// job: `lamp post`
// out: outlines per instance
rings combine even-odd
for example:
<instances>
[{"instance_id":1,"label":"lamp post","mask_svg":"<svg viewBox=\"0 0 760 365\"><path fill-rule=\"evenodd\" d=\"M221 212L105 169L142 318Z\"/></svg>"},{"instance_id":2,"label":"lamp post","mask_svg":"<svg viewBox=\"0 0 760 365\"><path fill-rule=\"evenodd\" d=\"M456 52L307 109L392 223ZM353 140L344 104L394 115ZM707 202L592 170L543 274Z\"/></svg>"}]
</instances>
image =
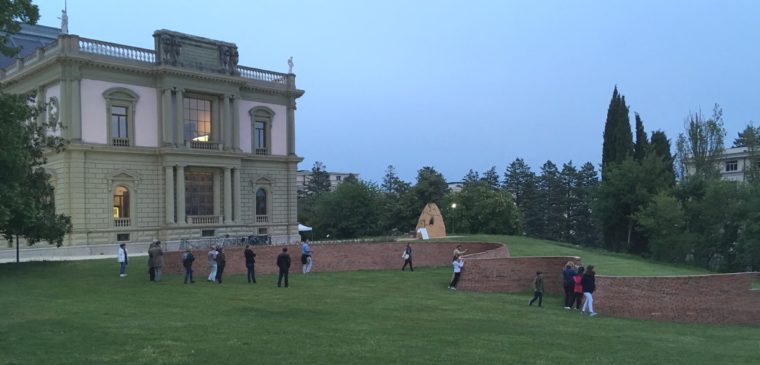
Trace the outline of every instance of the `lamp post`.
<instances>
[{"instance_id":1,"label":"lamp post","mask_svg":"<svg viewBox=\"0 0 760 365\"><path fill-rule=\"evenodd\" d=\"M451 206L452 211L451 212L451 231L453 234L454 222L454 212L457 207L457 205L456 203L452 203Z\"/></svg>"}]
</instances>

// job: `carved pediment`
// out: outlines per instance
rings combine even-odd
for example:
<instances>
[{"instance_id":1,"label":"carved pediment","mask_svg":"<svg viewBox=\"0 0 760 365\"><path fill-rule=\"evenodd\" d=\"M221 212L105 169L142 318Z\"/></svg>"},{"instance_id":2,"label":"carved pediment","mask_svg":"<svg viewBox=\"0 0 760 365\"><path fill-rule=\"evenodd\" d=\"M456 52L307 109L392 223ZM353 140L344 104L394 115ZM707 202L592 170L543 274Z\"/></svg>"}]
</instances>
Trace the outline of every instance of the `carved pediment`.
<instances>
[{"instance_id":1,"label":"carved pediment","mask_svg":"<svg viewBox=\"0 0 760 365\"><path fill-rule=\"evenodd\" d=\"M140 182L141 178L138 172L132 170L120 169L115 169L107 176L109 176L106 180L108 189L110 192L114 185L120 183L125 183L131 186L131 188L136 190Z\"/></svg>"}]
</instances>

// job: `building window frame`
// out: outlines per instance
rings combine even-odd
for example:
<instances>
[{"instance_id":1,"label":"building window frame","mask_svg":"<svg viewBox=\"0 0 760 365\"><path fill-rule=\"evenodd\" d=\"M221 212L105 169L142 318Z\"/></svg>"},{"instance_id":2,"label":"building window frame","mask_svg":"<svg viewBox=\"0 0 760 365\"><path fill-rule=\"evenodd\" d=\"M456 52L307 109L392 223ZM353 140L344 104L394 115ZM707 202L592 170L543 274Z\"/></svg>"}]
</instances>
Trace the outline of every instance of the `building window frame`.
<instances>
[{"instance_id":1,"label":"building window frame","mask_svg":"<svg viewBox=\"0 0 760 365\"><path fill-rule=\"evenodd\" d=\"M272 180L265 177L252 181L253 209L253 216L254 224L259 225L266 225L272 222L273 212L273 187ZM265 214L259 214L258 205L258 192L262 190L265 194Z\"/></svg>"},{"instance_id":2,"label":"building window frame","mask_svg":"<svg viewBox=\"0 0 760 365\"><path fill-rule=\"evenodd\" d=\"M123 87L115 87L107 90L102 94L106 101L107 137L108 144L113 146L126 147L135 145L135 121L136 105L139 99L139 95L133 91ZM119 107L125 108L127 133L125 137L114 137L113 122L113 109Z\"/></svg>"},{"instance_id":3,"label":"building window frame","mask_svg":"<svg viewBox=\"0 0 760 365\"><path fill-rule=\"evenodd\" d=\"M272 147L272 140L271 135L272 125L275 114L273 110L264 106L258 106L249 110L249 114L251 118L251 150L254 155L271 155ZM257 128L259 123L263 124L263 135L260 135L261 128ZM264 145L259 145L262 139Z\"/></svg>"},{"instance_id":4,"label":"building window frame","mask_svg":"<svg viewBox=\"0 0 760 365\"><path fill-rule=\"evenodd\" d=\"M136 226L136 212L137 214L136 206L137 190L135 185L132 181L128 181L124 179L120 179L112 181L111 188L109 192L110 197L109 202L109 209L108 211L110 216L111 226L116 227L127 227ZM125 189L128 193L127 210L129 215L120 217L115 217L114 202L119 188Z\"/></svg>"},{"instance_id":5,"label":"building window frame","mask_svg":"<svg viewBox=\"0 0 760 365\"><path fill-rule=\"evenodd\" d=\"M738 160L726 160L725 163L725 172L734 172L738 171Z\"/></svg>"},{"instance_id":6,"label":"building window frame","mask_svg":"<svg viewBox=\"0 0 760 365\"><path fill-rule=\"evenodd\" d=\"M183 133L182 137L185 143L201 142L202 143L218 143L219 125L218 127L219 119L217 114L219 109L218 98L217 96L207 94L188 92L183 95L182 101L182 115ZM209 130L205 140L202 139L198 136L188 139L186 131L187 126L191 121L195 120L196 124L195 128L197 133L197 126L198 118L191 119L190 111L191 112L189 104L190 100L194 100L198 101L207 102L209 107L208 113L209 117L208 121L209 125ZM200 109L196 108L192 110L200 111Z\"/></svg>"}]
</instances>

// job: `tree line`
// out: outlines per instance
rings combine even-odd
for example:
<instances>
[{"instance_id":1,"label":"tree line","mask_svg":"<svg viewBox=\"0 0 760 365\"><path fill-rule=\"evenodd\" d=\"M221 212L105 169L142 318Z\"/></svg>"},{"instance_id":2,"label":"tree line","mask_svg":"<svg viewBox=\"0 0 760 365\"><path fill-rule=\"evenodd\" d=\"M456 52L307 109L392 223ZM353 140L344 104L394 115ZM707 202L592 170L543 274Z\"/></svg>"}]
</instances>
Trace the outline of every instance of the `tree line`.
<instances>
[{"instance_id":1,"label":"tree line","mask_svg":"<svg viewBox=\"0 0 760 365\"><path fill-rule=\"evenodd\" d=\"M715 105L711 116L706 117L700 112L688 113L683 131L676 139L675 154L671 153L671 141L663 131L646 132L642 116L635 112L633 131L630 122L630 108L616 86L609 104L604 131L600 172L590 161L578 166L571 161L559 165L548 160L535 171L520 157L506 166L503 174L498 173L495 166L481 173L472 169L464 176L461 191L450 191L443 175L430 166L419 169L414 184L401 180L392 166L388 166L381 184L350 177L332 191L326 166L320 162L315 163L304 189L299 192L299 221L314 226L321 237L349 238L363 236L399 235L412 231L424 205L434 201L441 210L449 233L471 234L476 233L523 235L636 254L668 262L692 264L718 271L734 271L760 267L760 129L750 122L734 141L733 147L746 147L749 154L748 166L744 172L745 182L722 181L718 160L724 152L725 133L721 106Z\"/></svg>"}]
</instances>

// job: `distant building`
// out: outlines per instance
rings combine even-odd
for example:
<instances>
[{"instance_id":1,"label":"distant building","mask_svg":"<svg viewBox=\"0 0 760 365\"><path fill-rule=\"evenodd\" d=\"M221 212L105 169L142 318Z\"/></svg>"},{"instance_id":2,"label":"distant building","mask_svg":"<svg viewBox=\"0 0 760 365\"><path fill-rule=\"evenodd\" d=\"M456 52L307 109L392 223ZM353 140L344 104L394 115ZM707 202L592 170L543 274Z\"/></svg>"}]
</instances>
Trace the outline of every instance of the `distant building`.
<instances>
[{"instance_id":1,"label":"distant building","mask_svg":"<svg viewBox=\"0 0 760 365\"><path fill-rule=\"evenodd\" d=\"M459 181L457 182L447 182L448 188L449 188L451 192L455 192L456 193L461 192L463 188L464 182Z\"/></svg>"},{"instance_id":2,"label":"distant building","mask_svg":"<svg viewBox=\"0 0 760 365\"><path fill-rule=\"evenodd\" d=\"M359 175L358 173L338 172L328 172L330 181L330 186L331 190L335 190L339 184L343 182L347 178L352 175L358 179ZM301 191L305 190L306 183L310 180L312 175L311 170L299 170L297 173L296 180L297 190Z\"/></svg>"},{"instance_id":3,"label":"distant building","mask_svg":"<svg viewBox=\"0 0 760 365\"><path fill-rule=\"evenodd\" d=\"M63 123L65 129L54 131L71 142L63 153L49 155L46 169L52 176L57 211L71 216L74 231L65 238L65 245L100 244L117 241L142 242L158 239L166 241L205 236L267 234L276 244L299 241L297 217L296 168L301 159L295 152L295 101L305 92L295 87L295 75L239 66L236 44L165 30L154 31L154 49L145 49L66 34L57 28L24 25L21 32L10 38L9 45L24 47L17 58L0 57L0 92L33 95L49 104L42 118Z\"/></svg>"},{"instance_id":4,"label":"distant building","mask_svg":"<svg viewBox=\"0 0 760 365\"><path fill-rule=\"evenodd\" d=\"M751 167L751 158L750 153L747 147L726 148L723 153L718 159L717 163L719 171L723 180L745 182L748 177L748 173ZM691 164L687 164L686 169L686 174L691 175L695 173L695 167ZM760 159L757 159L755 168L760 169Z\"/></svg>"}]
</instances>

